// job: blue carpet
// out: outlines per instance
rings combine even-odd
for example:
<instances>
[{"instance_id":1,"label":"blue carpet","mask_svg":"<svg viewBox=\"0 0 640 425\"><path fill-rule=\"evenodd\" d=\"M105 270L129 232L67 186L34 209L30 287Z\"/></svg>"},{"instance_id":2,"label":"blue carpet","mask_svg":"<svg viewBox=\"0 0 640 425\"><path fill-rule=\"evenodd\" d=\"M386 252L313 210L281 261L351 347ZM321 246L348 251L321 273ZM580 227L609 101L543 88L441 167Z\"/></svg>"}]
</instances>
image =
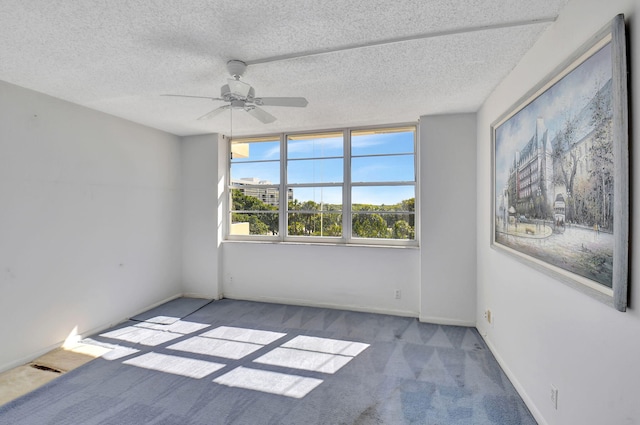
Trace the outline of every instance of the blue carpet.
<instances>
[{"instance_id":1,"label":"blue carpet","mask_svg":"<svg viewBox=\"0 0 640 425\"><path fill-rule=\"evenodd\" d=\"M535 425L535 421L475 329L422 323L415 319L375 314L230 300L222 300L210 303L175 323L168 325L130 321L90 338L86 341L115 347L110 353L56 379L43 387L0 408L0 424L31 424L208 425L215 424L258 425L310 424L353 425L384 424L475 425Z\"/></svg>"}]
</instances>

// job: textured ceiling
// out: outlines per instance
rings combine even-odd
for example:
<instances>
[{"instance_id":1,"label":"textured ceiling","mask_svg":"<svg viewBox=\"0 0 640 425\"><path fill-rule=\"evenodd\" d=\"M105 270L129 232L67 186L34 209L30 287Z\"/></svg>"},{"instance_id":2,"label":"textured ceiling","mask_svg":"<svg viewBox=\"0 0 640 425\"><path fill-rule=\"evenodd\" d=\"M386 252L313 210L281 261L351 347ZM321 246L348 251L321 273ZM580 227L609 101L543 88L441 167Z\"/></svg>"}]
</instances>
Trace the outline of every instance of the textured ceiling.
<instances>
[{"instance_id":1,"label":"textured ceiling","mask_svg":"<svg viewBox=\"0 0 640 425\"><path fill-rule=\"evenodd\" d=\"M254 86L257 96L303 96L309 100L308 108L263 107L279 120L265 125L242 111L233 112L233 135L242 135L416 121L420 115L476 111L494 87L501 81L555 18L568 0L405 0L401 1L363 0L190 0L1 0L0 15L0 79L177 135L217 132L229 134L231 121L229 111L204 122L195 119L222 104L211 100L162 97L163 92L215 97L228 77L225 64L232 58L250 63L242 80Z\"/></svg>"}]
</instances>

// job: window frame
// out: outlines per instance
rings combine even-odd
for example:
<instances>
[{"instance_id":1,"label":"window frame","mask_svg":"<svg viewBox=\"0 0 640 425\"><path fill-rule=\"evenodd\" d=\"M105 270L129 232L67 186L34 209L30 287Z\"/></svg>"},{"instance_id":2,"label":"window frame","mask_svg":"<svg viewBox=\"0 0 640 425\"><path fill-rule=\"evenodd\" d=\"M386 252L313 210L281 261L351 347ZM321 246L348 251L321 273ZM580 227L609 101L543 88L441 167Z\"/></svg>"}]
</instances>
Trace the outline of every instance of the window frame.
<instances>
[{"instance_id":1,"label":"window frame","mask_svg":"<svg viewBox=\"0 0 640 425\"><path fill-rule=\"evenodd\" d=\"M226 209L225 230L225 240L231 241L296 243L333 245L418 247L420 231L419 192L419 127L417 123L402 123L373 126L288 132L254 136L235 137L236 141L267 139L274 141L279 140L280 146L280 184L270 186L279 187L279 208L277 212L279 220L279 235L230 235L233 209L232 211L231 152L234 139L227 139L228 148L226 182L228 205ZM415 238L411 239L371 238L356 237L352 235L353 212L351 203L353 187L366 187L370 186L414 186L415 208L413 212ZM400 129L401 128L413 128L413 149L414 181L351 182L352 156L351 135L358 132ZM302 160L303 158L287 158L289 137L310 136L323 133L342 133L343 141L343 180L340 184L336 182L310 183L287 183L288 160ZM340 187L342 191L342 236L312 236L288 235L288 224L290 211L288 207L288 190L298 188L319 188L321 187ZM354 155L354 157L389 156L412 155L408 152L402 153L364 155ZM324 159L324 157L314 157L306 159ZM328 158L337 158L335 155Z\"/></svg>"}]
</instances>

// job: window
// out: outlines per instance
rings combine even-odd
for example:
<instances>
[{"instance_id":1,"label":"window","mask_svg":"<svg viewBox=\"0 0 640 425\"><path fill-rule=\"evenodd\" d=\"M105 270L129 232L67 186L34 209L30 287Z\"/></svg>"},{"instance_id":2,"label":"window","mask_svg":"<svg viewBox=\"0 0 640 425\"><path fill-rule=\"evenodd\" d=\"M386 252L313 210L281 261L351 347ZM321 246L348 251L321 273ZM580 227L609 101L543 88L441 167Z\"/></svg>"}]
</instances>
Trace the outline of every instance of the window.
<instances>
[{"instance_id":1,"label":"window","mask_svg":"<svg viewBox=\"0 0 640 425\"><path fill-rule=\"evenodd\" d=\"M231 223L228 231L229 235L270 235L275 236L280 234L279 217L280 199L280 139L276 137L262 138L245 139L241 141L232 141L230 152L230 175L229 191L231 195L230 211L231 215Z\"/></svg>"},{"instance_id":2,"label":"window","mask_svg":"<svg viewBox=\"0 0 640 425\"><path fill-rule=\"evenodd\" d=\"M367 238L409 240L415 240L415 194L416 190L415 153L415 127L405 127L404 128L369 130L356 130L351 132L351 190L352 238Z\"/></svg>"},{"instance_id":3,"label":"window","mask_svg":"<svg viewBox=\"0 0 640 425\"><path fill-rule=\"evenodd\" d=\"M287 190L294 194L294 199L287 204L287 237L298 237L342 238L342 225L344 174L344 132L331 132L299 135L289 135L285 136L286 142L287 165L286 172Z\"/></svg>"},{"instance_id":4,"label":"window","mask_svg":"<svg viewBox=\"0 0 640 425\"><path fill-rule=\"evenodd\" d=\"M266 240L401 245L416 245L416 130L414 126L285 134L269 137L233 139L230 145L230 167L229 178L230 208L228 238L238 240Z\"/></svg>"}]
</instances>

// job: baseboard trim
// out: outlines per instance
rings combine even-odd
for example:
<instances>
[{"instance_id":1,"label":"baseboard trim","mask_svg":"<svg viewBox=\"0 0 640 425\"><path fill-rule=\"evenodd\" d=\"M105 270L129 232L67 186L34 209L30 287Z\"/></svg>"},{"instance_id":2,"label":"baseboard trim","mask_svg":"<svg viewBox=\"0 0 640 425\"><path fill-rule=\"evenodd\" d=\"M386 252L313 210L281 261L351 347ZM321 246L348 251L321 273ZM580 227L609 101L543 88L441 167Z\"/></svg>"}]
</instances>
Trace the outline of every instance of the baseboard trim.
<instances>
[{"instance_id":1,"label":"baseboard trim","mask_svg":"<svg viewBox=\"0 0 640 425\"><path fill-rule=\"evenodd\" d=\"M390 315L405 317L409 317L418 318L418 313L409 311L388 309L372 307L365 307L357 305L344 305L328 303L323 303L311 302L307 300L272 297L256 297L246 296L230 293L223 293L222 298L237 300L250 301L301 306L308 307L316 307L343 310Z\"/></svg>"},{"instance_id":2,"label":"baseboard trim","mask_svg":"<svg viewBox=\"0 0 640 425\"><path fill-rule=\"evenodd\" d=\"M216 300L220 299L220 296L209 295L200 293L190 292L188 293L184 293L181 295L182 297L193 298Z\"/></svg>"},{"instance_id":3,"label":"baseboard trim","mask_svg":"<svg viewBox=\"0 0 640 425\"><path fill-rule=\"evenodd\" d=\"M35 359L55 349L60 347L64 342L63 340L59 343L53 344L47 347L32 353L19 359L10 362L0 366L0 373L29 363Z\"/></svg>"},{"instance_id":4,"label":"baseboard trim","mask_svg":"<svg viewBox=\"0 0 640 425\"><path fill-rule=\"evenodd\" d=\"M501 367L532 414L539 425L549 425L522 385L520 383L516 377L507 365L503 358L501 357L496 348L482 331L477 327L478 332L481 336Z\"/></svg>"},{"instance_id":5,"label":"baseboard trim","mask_svg":"<svg viewBox=\"0 0 640 425\"><path fill-rule=\"evenodd\" d=\"M438 317L430 316L420 316L419 319L420 322L436 324L443 325L455 326L472 327L476 327L476 321L469 321L454 319Z\"/></svg>"},{"instance_id":6,"label":"baseboard trim","mask_svg":"<svg viewBox=\"0 0 640 425\"><path fill-rule=\"evenodd\" d=\"M182 292L174 295L154 303L146 307L140 309L118 320L97 326L90 329L78 332L77 340L80 340L90 335L98 333L124 322L130 318L172 300L183 296ZM0 366L0 373L5 371L28 363L52 350L62 347L66 340L62 340L44 348L31 353L18 359Z\"/></svg>"}]
</instances>

